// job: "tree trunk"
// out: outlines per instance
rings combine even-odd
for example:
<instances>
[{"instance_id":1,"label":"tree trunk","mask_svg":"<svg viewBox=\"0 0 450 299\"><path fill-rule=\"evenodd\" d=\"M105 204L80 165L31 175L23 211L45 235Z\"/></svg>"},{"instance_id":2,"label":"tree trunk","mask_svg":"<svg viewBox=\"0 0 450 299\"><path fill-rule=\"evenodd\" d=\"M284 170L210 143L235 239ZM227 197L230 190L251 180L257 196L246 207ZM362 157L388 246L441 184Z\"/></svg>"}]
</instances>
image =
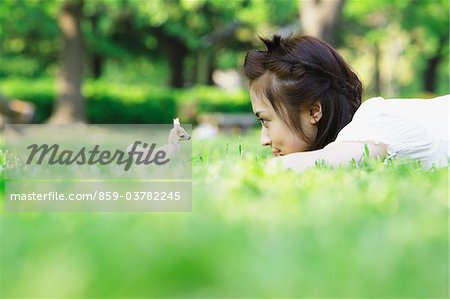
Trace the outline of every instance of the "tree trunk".
<instances>
[{"instance_id":1,"label":"tree trunk","mask_svg":"<svg viewBox=\"0 0 450 299\"><path fill-rule=\"evenodd\" d=\"M103 70L104 58L102 54L101 53L100 54L98 49L94 49L93 48L94 52L92 55L91 62L92 74L95 79L97 79L101 77ZM92 28L93 33L95 37L99 37L99 33L98 24L100 17L100 13L101 12L97 11L91 16L90 20Z\"/></svg>"},{"instance_id":2,"label":"tree trunk","mask_svg":"<svg viewBox=\"0 0 450 299\"><path fill-rule=\"evenodd\" d=\"M427 59L426 68L423 77L424 91L431 93L436 93L436 83L438 75L438 68L440 63L442 59L442 51L447 40L444 36L439 39L439 45L435 55Z\"/></svg>"},{"instance_id":3,"label":"tree trunk","mask_svg":"<svg viewBox=\"0 0 450 299\"><path fill-rule=\"evenodd\" d=\"M58 17L58 21L62 36L63 42L63 49L61 55L59 73L57 79L57 94L58 96L53 114L48 122L53 123L70 123L85 122L85 103L81 92L81 88L83 75L83 41L80 23L82 16L83 4L83 0L67 0L62 4L62 8Z\"/></svg>"},{"instance_id":4,"label":"tree trunk","mask_svg":"<svg viewBox=\"0 0 450 299\"><path fill-rule=\"evenodd\" d=\"M162 27L154 27L149 30L150 34L154 34L158 41L167 59L169 65L170 71L170 79L169 86L176 88L180 88L184 87L184 63L185 59L189 53L189 51L186 45L183 40L178 37L167 34Z\"/></svg>"},{"instance_id":5,"label":"tree trunk","mask_svg":"<svg viewBox=\"0 0 450 299\"><path fill-rule=\"evenodd\" d=\"M337 29L341 14L344 0L299 0L299 9L301 29L304 34L313 36L321 39L335 46L337 39Z\"/></svg>"},{"instance_id":6,"label":"tree trunk","mask_svg":"<svg viewBox=\"0 0 450 299\"><path fill-rule=\"evenodd\" d=\"M426 92L433 93L436 91L436 84L437 72L439 64L441 60L441 56L434 56L428 59L427 60L427 64L426 69L424 75L424 89Z\"/></svg>"},{"instance_id":7,"label":"tree trunk","mask_svg":"<svg viewBox=\"0 0 450 299\"><path fill-rule=\"evenodd\" d=\"M208 57L209 59L207 73L207 85L211 86L215 85L213 78L213 74L216 69L216 63L215 65L216 60L216 56L212 54L211 53Z\"/></svg>"},{"instance_id":8,"label":"tree trunk","mask_svg":"<svg viewBox=\"0 0 450 299\"><path fill-rule=\"evenodd\" d=\"M198 54L197 65L198 70L197 75L197 84L202 85L210 85L210 86L214 85L213 77L212 75L216 68L215 67L215 58L212 52L212 49L202 49L204 50L199 50Z\"/></svg>"},{"instance_id":9,"label":"tree trunk","mask_svg":"<svg viewBox=\"0 0 450 299\"><path fill-rule=\"evenodd\" d=\"M197 77L196 78L196 84L201 85L205 85L207 81L207 77L208 63L209 61L208 56L208 52L205 50L199 50L197 55L196 68Z\"/></svg>"},{"instance_id":10,"label":"tree trunk","mask_svg":"<svg viewBox=\"0 0 450 299\"><path fill-rule=\"evenodd\" d=\"M381 62L381 52L380 47L378 42L377 41L374 45L374 93L378 96L381 92L381 71L380 73L381 66L380 68Z\"/></svg>"},{"instance_id":11,"label":"tree trunk","mask_svg":"<svg viewBox=\"0 0 450 299\"><path fill-rule=\"evenodd\" d=\"M99 79L101 77L103 70L104 59L103 56L97 53L94 53L92 59L92 74L95 79Z\"/></svg>"},{"instance_id":12,"label":"tree trunk","mask_svg":"<svg viewBox=\"0 0 450 299\"><path fill-rule=\"evenodd\" d=\"M182 42L175 38L169 38L166 43L164 49L165 47L165 52L167 57L170 69L170 86L176 88L182 88L184 85L184 61L188 53L186 46Z\"/></svg>"}]
</instances>

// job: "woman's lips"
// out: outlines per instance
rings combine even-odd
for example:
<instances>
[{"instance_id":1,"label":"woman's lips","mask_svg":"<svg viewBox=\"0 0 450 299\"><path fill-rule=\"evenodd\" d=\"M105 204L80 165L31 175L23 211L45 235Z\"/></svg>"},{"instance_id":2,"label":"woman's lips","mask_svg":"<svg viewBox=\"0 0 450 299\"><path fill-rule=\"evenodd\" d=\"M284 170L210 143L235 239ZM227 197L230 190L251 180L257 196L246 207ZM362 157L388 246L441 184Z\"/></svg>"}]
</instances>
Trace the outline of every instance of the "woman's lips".
<instances>
[{"instance_id":1,"label":"woman's lips","mask_svg":"<svg viewBox=\"0 0 450 299\"><path fill-rule=\"evenodd\" d=\"M276 156L281 156L282 155L281 151L272 151L273 155Z\"/></svg>"}]
</instances>

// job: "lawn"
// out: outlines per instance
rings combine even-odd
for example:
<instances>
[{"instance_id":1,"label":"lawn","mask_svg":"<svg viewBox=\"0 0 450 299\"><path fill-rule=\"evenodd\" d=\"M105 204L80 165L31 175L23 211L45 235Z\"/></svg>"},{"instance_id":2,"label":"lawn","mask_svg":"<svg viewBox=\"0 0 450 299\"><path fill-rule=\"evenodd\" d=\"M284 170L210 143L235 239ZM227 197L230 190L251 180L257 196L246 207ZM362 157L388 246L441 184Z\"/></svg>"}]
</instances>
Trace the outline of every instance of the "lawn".
<instances>
[{"instance_id":1,"label":"lawn","mask_svg":"<svg viewBox=\"0 0 450 299\"><path fill-rule=\"evenodd\" d=\"M193 212L170 213L8 213L3 210L4 200L2 195L1 228L1 287L0 297L56 297L60 298L117 297L255 297L278 298L283 296L304 297L389 297L448 298L448 168L425 171L413 161L395 161L391 163L369 160L336 169L321 164L300 174L287 171L266 171L265 162L268 152L259 146L257 132L242 137L225 135L213 140L193 141Z\"/></svg>"}]
</instances>

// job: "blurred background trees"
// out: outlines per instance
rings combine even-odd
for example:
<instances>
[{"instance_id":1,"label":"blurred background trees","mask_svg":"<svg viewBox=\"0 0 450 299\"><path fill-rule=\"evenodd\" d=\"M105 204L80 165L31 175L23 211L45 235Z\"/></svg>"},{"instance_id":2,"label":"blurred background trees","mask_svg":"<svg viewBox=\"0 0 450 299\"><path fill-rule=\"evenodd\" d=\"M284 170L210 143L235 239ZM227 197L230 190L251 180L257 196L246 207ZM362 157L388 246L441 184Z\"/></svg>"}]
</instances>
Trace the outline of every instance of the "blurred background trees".
<instances>
[{"instance_id":1,"label":"blurred background trees","mask_svg":"<svg viewBox=\"0 0 450 299\"><path fill-rule=\"evenodd\" d=\"M250 111L247 105L246 83L241 74L241 67L246 51L262 48L258 36L267 37L275 33L315 35L336 46L361 77L365 87L365 98L375 95L387 97L426 97L448 92L449 74L448 68L449 40L448 0L423 1L387 0L374 1L338 0L333 1L291 0L235 0L231 1L173 0L113 0L84 1L80 0L3 0L0 12L1 61L0 68L0 91L8 96L33 102L37 108L37 121L46 121L61 122L87 121L92 122L168 122L175 114L186 113L185 120L193 121L196 114L217 109L236 111ZM144 116L139 112L150 105L155 108Z\"/></svg>"}]
</instances>

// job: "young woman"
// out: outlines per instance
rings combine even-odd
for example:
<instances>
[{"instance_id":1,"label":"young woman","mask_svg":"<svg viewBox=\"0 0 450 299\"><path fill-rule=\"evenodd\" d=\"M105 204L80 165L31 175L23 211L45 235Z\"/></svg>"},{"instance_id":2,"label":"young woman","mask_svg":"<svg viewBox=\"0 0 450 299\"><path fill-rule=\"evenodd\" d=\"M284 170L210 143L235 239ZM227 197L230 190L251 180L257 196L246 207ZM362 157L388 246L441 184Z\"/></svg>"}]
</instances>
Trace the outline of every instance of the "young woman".
<instances>
[{"instance_id":1,"label":"young woman","mask_svg":"<svg viewBox=\"0 0 450 299\"><path fill-rule=\"evenodd\" d=\"M405 158L418 159L426 168L448 166L449 148L448 123L449 110L448 109L449 95L427 100L419 99L392 99L386 100L380 97L370 99L361 104L362 85L357 76L339 54L328 44L316 38L305 36L295 36L284 39L275 34L271 40L262 39L267 50L247 52L244 65L245 74L250 80L250 93L253 112L262 123L261 138L261 145L271 147L276 163L281 160L284 167L296 170L301 170L314 165L316 160L324 160L334 166L346 164L353 159L359 161L364 154L366 144L371 158Z\"/></svg>"}]
</instances>

